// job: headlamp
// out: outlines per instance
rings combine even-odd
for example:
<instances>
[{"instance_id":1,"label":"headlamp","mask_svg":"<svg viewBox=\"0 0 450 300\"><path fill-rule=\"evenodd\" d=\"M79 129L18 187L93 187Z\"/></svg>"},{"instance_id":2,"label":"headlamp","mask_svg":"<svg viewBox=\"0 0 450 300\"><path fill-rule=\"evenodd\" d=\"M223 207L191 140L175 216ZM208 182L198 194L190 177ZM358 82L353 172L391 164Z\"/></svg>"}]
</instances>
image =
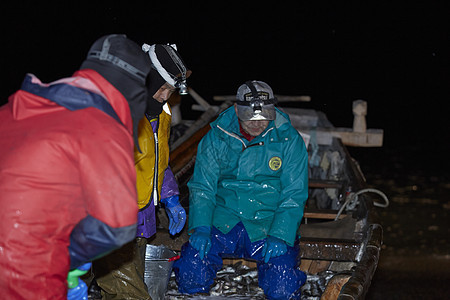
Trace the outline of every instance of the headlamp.
<instances>
[{"instance_id":1,"label":"headlamp","mask_svg":"<svg viewBox=\"0 0 450 300\"><path fill-rule=\"evenodd\" d=\"M176 51L177 48L175 44L166 45L158 44L153 45L143 44L142 49L144 52L148 53L152 62L152 66L167 83L179 89L179 95L188 95L188 88L186 83L186 79L188 76L188 71L181 58ZM157 48L160 49L160 56L158 57L156 50Z\"/></svg>"},{"instance_id":2,"label":"headlamp","mask_svg":"<svg viewBox=\"0 0 450 300\"><path fill-rule=\"evenodd\" d=\"M261 100L259 99L254 99L250 101L250 105L252 108L254 112L255 113L261 113L262 111L262 104L263 104Z\"/></svg>"},{"instance_id":3,"label":"headlamp","mask_svg":"<svg viewBox=\"0 0 450 300\"><path fill-rule=\"evenodd\" d=\"M182 95L187 95L188 93L188 88L186 83L184 79L183 81L181 81L177 82L176 87L179 88L179 94Z\"/></svg>"},{"instance_id":4,"label":"headlamp","mask_svg":"<svg viewBox=\"0 0 450 300\"><path fill-rule=\"evenodd\" d=\"M244 121L263 120L274 120L276 117L276 113L274 105L277 101L277 100L269 86L262 82L253 81L248 81L239 88L238 90L236 102L237 106L237 112L239 119ZM259 92L256 88L255 84L258 85ZM259 83L265 84L263 86Z\"/></svg>"}]
</instances>

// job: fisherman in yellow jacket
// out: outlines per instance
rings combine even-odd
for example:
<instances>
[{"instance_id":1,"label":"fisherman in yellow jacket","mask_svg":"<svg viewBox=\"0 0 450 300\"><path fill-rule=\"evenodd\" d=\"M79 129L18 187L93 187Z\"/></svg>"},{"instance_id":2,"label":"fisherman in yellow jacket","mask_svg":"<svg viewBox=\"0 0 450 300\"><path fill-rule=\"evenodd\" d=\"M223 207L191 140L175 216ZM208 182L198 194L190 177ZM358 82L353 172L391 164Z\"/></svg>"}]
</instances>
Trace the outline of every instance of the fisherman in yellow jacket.
<instances>
[{"instance_id":1,"label":"fisherman in yellow jacket","mask_svg":"<svg viewBox=\"0 0 450 300\"><path fill-rule=\"evenodd\" d=\"M106 257L95 262L94 269L97 283L102 291L102 299L151 299L143 279L145 264L145 254L147 239L156 233L156 225L155 208L159 202L163 203L169 218L169 231L173 236L182 230L186 221L186 212L179 202L178 197L179 193L177 184L169 165L169 142L171 118L171 111L167 101L173 92L178 88L181 95L187 93L186 78L192 73L186 67L178 53L175 45L151 45L143 44L142 49L148 53L152 62L152 68L147 79L149 83L149 94L153 95L150 100L145 117L140 120L138 128L138 143L139 147L135 147L134 155L137 178L138 206L139 206L137 231L135 241L112 253Z\"/></svg>"}]
</instances>

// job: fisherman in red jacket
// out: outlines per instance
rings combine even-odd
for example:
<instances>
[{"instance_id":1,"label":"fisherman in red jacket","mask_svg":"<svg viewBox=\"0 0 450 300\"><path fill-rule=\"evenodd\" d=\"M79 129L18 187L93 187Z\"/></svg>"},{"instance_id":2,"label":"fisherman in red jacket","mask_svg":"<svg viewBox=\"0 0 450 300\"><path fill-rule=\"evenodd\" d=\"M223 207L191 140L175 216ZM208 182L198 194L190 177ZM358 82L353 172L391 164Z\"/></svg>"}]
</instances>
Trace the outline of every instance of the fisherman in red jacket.
<instances>
[{"instance_id":1,"label":"fisherman in red jacket","mask_svg":"<svg viewBox=\"0 0 450 300\"><path fill-rule=\"evenodd\" d=\"M45 85L35 75L27 74L20 90L9 97L9 102L0 108L0 294L2 299L67 299L66 278L69 270L106 254L135 238L138 207L136 200L136 179L133 152L133 127L136 134L139 121L144 115L150 94L148 90L148 76L151 66L149 57L140 46L123 35L110 35L99 38L92 46L86 60L98 60L96 67L81 69L72 76Z\"/></svg>"}]
</instances>

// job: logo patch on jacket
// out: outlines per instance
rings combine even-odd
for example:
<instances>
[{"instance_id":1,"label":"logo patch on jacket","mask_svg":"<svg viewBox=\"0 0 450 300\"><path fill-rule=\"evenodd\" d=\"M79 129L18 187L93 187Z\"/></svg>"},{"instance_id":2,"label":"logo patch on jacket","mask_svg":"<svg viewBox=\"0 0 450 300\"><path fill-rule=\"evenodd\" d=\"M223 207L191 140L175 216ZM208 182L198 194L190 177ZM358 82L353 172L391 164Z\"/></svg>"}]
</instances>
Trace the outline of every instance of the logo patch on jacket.
<instances>
[{"instance_id":1,"label":"logo patch on jacket","mask_svg":"<svg viewBox=\"0 0 450 300\"><path fill-rule=\"evenodd\" d=\"M274 156L269 161L269 167L271 170L276 171L280 169L282 164L282 161L280 157Z\"/></svg>"}]
</instances>

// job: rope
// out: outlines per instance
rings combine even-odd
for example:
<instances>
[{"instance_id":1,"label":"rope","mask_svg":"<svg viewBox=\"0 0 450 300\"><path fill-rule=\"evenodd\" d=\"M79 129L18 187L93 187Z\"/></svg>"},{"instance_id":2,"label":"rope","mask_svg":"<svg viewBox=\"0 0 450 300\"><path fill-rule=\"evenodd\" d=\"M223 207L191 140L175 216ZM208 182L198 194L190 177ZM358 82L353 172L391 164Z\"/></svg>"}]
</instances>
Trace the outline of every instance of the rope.
<instances>
[{"instance_id":1,"label":"rope","mask_svg":"<svg viewBox=\"0 0 450 300\"><path fill-rule=\"evenodd\" d=\"M355 193L351 193L347 196L346 200L338 212L334 220L338 220L343 211L347 205L355 199L357 200L358 195L360 195L364 193L369 193L369 192L378 194L379 195L384 199L385 203L373 202L373 205L377 207L381 207L385 208L389 206L389 201L386 195L382 192L376 189L371 188L367 188L359 191Z\"/></svg>"}]
</instances>

